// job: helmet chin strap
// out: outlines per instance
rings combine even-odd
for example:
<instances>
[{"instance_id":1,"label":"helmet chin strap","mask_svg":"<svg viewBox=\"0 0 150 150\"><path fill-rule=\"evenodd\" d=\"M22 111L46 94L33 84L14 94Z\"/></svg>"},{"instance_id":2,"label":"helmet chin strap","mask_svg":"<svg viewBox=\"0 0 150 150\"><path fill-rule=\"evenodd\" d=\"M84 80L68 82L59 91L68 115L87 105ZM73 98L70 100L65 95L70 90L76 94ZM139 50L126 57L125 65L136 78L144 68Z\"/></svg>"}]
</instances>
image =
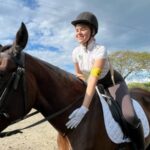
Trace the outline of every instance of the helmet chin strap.
<instances>
[{"instance_id":1,"label":"helmet chin strap","mask_svg":"<svg viewBox=\"0 0 150 150\"><path fill-rule=\"evenodd\" d=\"M94 38L95 32L93 28L91 26L91 33L89 38L85 44L86 50L87 50L89 43L92 38Z\"/></svg>"}]
</instances>

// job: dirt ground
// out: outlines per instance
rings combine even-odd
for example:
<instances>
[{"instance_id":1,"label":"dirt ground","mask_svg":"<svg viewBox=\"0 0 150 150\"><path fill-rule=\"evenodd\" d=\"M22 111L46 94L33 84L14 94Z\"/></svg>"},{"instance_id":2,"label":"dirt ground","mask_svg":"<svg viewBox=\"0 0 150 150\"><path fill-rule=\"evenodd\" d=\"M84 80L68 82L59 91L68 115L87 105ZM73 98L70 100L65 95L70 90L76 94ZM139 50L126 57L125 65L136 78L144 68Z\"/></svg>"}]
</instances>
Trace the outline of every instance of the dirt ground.
<instances>
[{"instance_id":1,"label":"dirt ground","mask_svg":"<svg viewBox=\"0 0 150 150\"><path fill-rule=\"evenodd\" d=\"M57 133L55 129L47 122L45 122L37 126L33 127L29 129L24 130L23 133L18 133L18 134L3 138L0 138L0 150L58 150L57 147L56 141ZM25 120L13 125L8 127L5 131L9 131L15 129L24 127L33 123L43 118L44 117L40 114L38 114L36 115L31 117Z\"/></svg>"}]
</instances>

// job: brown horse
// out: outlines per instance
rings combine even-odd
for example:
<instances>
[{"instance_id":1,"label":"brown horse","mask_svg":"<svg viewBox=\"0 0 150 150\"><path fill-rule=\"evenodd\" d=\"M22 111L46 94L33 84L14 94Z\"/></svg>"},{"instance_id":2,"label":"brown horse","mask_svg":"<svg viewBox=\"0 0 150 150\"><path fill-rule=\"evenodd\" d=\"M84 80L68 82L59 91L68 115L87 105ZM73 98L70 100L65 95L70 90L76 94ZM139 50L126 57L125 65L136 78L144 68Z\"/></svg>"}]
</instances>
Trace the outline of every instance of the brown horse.
<instances>
[{"instance_id":1,"label":"brown horse","mask_svg":"<svg viewBox=\"0 0 150 150\"><path fill-rule=\"evenodd\" d=\"M38 111L42 113L45 118L58 112L63 111L50 120L49 121L59 133L58 140L58 145L60 150L100 150L98 149L107 150L114 150L119 148L121 146L112 142L108 137L105 128L103 118L102 107L98 97L96 93L90 106L90 110L76 129L72 130L68 130L65 125L68 120L68 116L73 110L81 105L85 90L86 85L72 74L65 71L57 67L47 63L32 56L26 53L22 52L26 45L27 44L28 34L27 30L23 22L20 28L12 45L2 46L0 48L0 115L0 132L2 131L14 121L23 117L33 108L37 109ZM150 122L150 101L148 100L139 99L139 101L142 105ZM148 146L150 142L150 135L146 140L146 145ZM126 149L130 149L129 143L125 143Z\"/></svg>"}]
</instances>

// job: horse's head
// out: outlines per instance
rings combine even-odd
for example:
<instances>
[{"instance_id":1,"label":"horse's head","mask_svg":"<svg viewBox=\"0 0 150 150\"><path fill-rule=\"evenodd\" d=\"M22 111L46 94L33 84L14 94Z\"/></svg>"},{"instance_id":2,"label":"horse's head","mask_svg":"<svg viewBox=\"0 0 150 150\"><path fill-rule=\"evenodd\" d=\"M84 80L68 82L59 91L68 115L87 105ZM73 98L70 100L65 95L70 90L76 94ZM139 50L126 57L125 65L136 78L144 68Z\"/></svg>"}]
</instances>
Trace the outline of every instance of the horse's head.
<instances>
[{"instance_id":1,"label":"horse's head","mask_svg":"<svg viewBox=\"0 0 150 150\"><path fill-rule=\"evenodd\" d=\"M18 64L20 55L22 50L24 49L27 43L28 37L28 33L25 25L24 24L23 22L21 25L21 26L16 35L16 39L14 41L12 45L8 45L4 46L0 45L0 73L1 75L7 72L11 72L16 69L17 66L21 64Z\"/></svg>"},{"instance_id":2,"label":"horse's head","mask_svg":"<svg viewBox=\"0 0 150 150\"><path fill-rule=\"evenodd\" d=\"M24 49L27 43L28 37L28 33L26 28L24 24L22 23L20 28L17 33L15 39L11 45L6 45L4 46L0 45L0 131L2 130L13 121L16 119L18 119L19 116L23 116L22 110L24 106L23 106L22 102L23 103L20 99L23 94L22 88L21 87L23 83L23 79L24 63L21 51ZM22 107L19 106L21 105ZM17 114L16 112L17 110Z\"/></svg>"}]
</instances>

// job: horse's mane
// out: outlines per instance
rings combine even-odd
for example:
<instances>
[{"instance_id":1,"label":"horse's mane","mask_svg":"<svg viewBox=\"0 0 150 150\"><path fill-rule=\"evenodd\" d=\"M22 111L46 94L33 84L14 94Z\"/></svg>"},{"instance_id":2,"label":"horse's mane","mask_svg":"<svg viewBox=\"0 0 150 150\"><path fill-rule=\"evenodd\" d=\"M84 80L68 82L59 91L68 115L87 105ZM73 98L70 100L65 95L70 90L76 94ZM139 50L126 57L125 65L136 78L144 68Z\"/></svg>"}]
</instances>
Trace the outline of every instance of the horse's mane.
<instances>
[{"instance_id":1,"label":"horse's mane","mask_svg":"<svg viewBox=\"0 0 150 150\"><path fill-rule=\"evenodd\" d=\"M68 78L68 76L74 79L75 80L79 79L75 76L75 75L60 68L45 61L41 59L31 55L27 53L24 53L29 56L35 60L40 64L44 64L44 66L45 66L51 70L51 69L56 72L60 75L64 77L64 78ZM2 52L10 48L11 47L13 46L10 44L4 46L0 45L0 51Z\"/></svg>"},{"instance_id":2,"label":"horse's mane","mask_svg":"<svg viewBox=\"0 0 150 150\"><path fill-rule=\"evenodd\" d=\"M26 55L27 55L37 62L39 62L37 63L44 67L48 68L49 71L53 71L54 72L60 77L62 77L63 80L67 80L70 81L68 80L75 82L73 81L77 81L77 80L81 82L79 78L78 78L73 74L58 67L54 65L47 62L46 61L31 55L26 53Z\"/></svg>"}]
</instances>

